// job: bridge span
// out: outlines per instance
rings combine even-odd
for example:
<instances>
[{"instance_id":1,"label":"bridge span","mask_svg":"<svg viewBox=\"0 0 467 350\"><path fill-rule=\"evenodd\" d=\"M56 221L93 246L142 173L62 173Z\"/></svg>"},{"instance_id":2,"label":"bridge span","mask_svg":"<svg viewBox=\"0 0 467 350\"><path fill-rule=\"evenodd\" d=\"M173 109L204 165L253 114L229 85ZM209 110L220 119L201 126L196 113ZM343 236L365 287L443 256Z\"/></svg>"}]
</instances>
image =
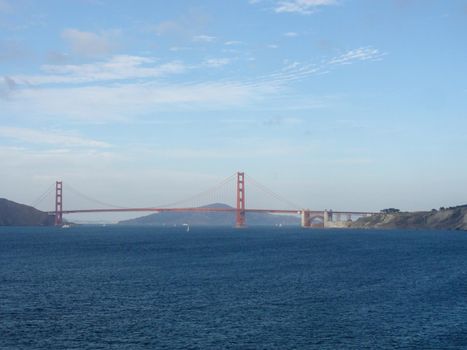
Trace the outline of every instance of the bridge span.
<instances>
[{"instance_id":1,"label":"bridge span","mask_svg":"<svg viewBox=\"0 0 467 350\"><path fill-rule=\"evenodd\" d=\"M377 213L372 212L350 211L315 210L305 209L277 209L245 208L245 177L243 171L236 174L237 179L236 202L236 208L224 207L183 207L177 208L155 207L123 208L102 208L67 210L63 209L63 185L62 181L57 181L55 187L55 210L48 213L55 217L55 225L60 227L63 223L63 215L68 214L99 213L132 212L195 212L199 213L216 212L231 212L236 214L235 226L239 228L246 226L246 213L263 213L276 214L297 215L301 215L301 226L306 228L317 227L347 227L350 222L356 217L369 216Z\"/></svg>"}]
</instances>

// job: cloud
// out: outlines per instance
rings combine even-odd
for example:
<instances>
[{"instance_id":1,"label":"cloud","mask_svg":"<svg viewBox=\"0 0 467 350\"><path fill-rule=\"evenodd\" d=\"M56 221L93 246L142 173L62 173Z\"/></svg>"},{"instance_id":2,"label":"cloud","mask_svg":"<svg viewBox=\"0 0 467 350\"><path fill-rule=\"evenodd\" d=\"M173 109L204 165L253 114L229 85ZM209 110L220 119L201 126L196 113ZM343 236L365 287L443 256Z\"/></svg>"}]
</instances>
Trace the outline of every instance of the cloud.
<instances>
[{"instance_id":1,"label":"cloud","mask_svg":"<svg viewBox=\"0 0 467 350\"><path fill-rule=\"evenodd\" d=\"M257 81L273 81L280 85L282 85L288 82L305 79L315 75L328 73L332 68L338 65L349 65L357 62L370 60L375 61L382 59L382 57L386 54L373 47L363 47L350 50L338 56L325 60L319 64L312 63L292 62L286 61L284 67L279 71L257 79Z\"/></svg>"},{"instance_id":2,"label":"cloud","mask_svg":"<svg viewBox=\"0 0 467 350\"><path fill-rule=\"evenodd\" d=\"M233 80L225 79L201 82L186 80L182 83L163 81L155 79L163 75L181 73L188 69L193 70L220 67L231 62L228 58L213 58L196 65L188 67L176 62L172 62L156 65L154 58L135 56L115 56L109 61L78 65L50 65L42 67L45 74L38 76L21 76L9 77L14 81L15 93L1 104L2 114L8 115L12 118L32 119L36 116L46 119L67 119L84 121L90 123L103 123L111 121L128 122L126 121L150 119L161 112L221 110L257 106L271 109L274 104L286 108L285 100L290 101L291 96L283 94L285 88L294 82L331 71L337 67L363 61L380 59L384 55L377 49L370 47L360 47L319 63L285 62L282 68L268 74ZM322 102L313 101L311 108L322 107ZM303 101L295 105L300 107ZM307 101L314 100L308 96Z\"/></svg>"},{"instance_id":3,"label":"cloud","mask_svg":"<svg viewBox=\"0 0 467 350\"><path fill-rule=\"evenodd\" d=\"M377 60L381 59L385 54L380 52L378 49L370 47L362 47L360 48L354 49L347 52L330 60L329 63L330 65L343 64L350 64L356 61Z\"/></svg>"},{"instance_id":4,"label":"cloud","mask_svg":"<svg viewBox=\"0 0 467 350\"><path fill-rule=\"evenodd\" d=\"M207 59L205 62L205 63L206 66L216 68L224 66L230 63L232 61L228 58L215 58L211 59Z\"/></svg>"},{"instance_id":5,"label":"cloud","mask_svg":"<svg viewBox=\"0 0 467 350\"><path fill-rule=\"evenodd\" d=\"M147 29L159 36L163 36L176 37L185 40L185 39L192 40L194 36L196 36L203 32L210 17L202 11L196 9L192 9L178 18L160 22L154 26L152 25L147 26Z\"/></svg>"},{"instance_id":6,"label":"cloud","mask_svg":"<svg viewBox=\"0 0 467 350\"><path fill-rule=\"evenodd\" d=\"M60 86L35 88L26 85L16 91L13 98L2 106L3 113L12 117L32 119L36 116L46 120L65 119L99 124L112 121L127 122L138 120L158 120L156 116L161 113L176 112L224 110L233 108L240 109L250 106L273 109L276 104L282 108L287 108L291 96L281 94L286 86L292 82L307 78L315 74L319 74L324 68L314 65L291 63L279 71L265 75L237 81L222 80L218 81L175 83L159 83L152 81L136 81L100 86ZM308 96L305 101L298 101L292 97L295 101L290 108L302 108L305 102L306 108L323 108L323 101Z\"/></svg>"},{"instance_id":7,"label":"cloud","mask_svg":"<svg viewBox=\"0 0 467 350\"><path fill-rule=\"evenodd\" d=\"M10 95L17 87L15 80L7 76L3 76L3 83L4 84L0 83L0 98L5 99L9 97Z\"/></svg>"},{"instance_id":8,"label":"cloud","mask_svg":"<svg viewBox=\"0 0 467 350\"><path fill-rule=\"evenodd\" d=\"M284 36L289 37L297 37L298 35L298 33L294 32L287 32L283 34Z\"/></svg>"},{"instance_id":9,"label":"cloud","mask_svg":"<svg viewBox=\"0 0 467 350\"><path fill-rule=\"evenodd\" d=\"M5 83L8 89L12 90L16 88L16 84L14 80L6 76L4 77Z\"/></svg>"},{"instance_id":10,"label":"cloud","mask_svg":"<svg viewBox=\"0 0 467 350\"><path fill-rule=\"evenodd\" d=\"M291 0L289 1L279 1L275 8L275 12L280 13L291 13L310 14L314 12L316 8L322 6L334 5L338 2L335 0Z\"/></svg>"},{"instance_id":11,"label":"cloud","mask_svg":"<svg viewBox=\"0 0 467 350\"><path fill-rule=\"evenodd\" d=\"M193 37L193 41L195 42L210 43L215 41L217 37L205 35L197 35Z\"/></svg>"},{"instance_id":12,"label":"cloud","mask_svg":"<svg viewBox=\"0 0 467 350\"><path fill-rule=\"evenodd\" d=\"M16 92L13 100L3 103L2 114L13 117L32 119L36 116L42 120L66 119L84 121L90 123L100 123L112 121L124 122L151 116L164 111L210 110L223 109L248 105L263 98L268 95L276 93L277 85L273 82L218 82L170 84L142 83L138 82L108 86L87 86L44 88L37 89L25 87Z\"/></svg>"},{"instance_id":13,"label":"cloud","mask_svg":"<svg viewBox=\"0 0 467 350\"><path fill-rule=\"evenodd\" d=\"M67 29L62 32L62 37L70 46L72 51L76 54L87 56L97 56L110 54L117 48L117 39L119 35L119 31L117 30L108 31L97 34L92 32L87 32L74 29Z\"/></svg>"},{"instance_id":14,"label":"cloud","mask_svg":"<svg viewBox=\"0 0 467 350\"><path fill-rule=\"evenodd\" d=\"M43 75L29 76L16 76L15 79L19 82L36 85L49 84L78 83L85 83L101 81L108 81L130 79L145 79L156 78L170 74L178 74L184 72L187 68L184 64L175 61L157 65L154 58L148 57L124 55L115 55L107 61L76 65L44 65L40 68L44 73Z\"/></svg>"},{"instance_id":15,"label":"cloud","mask_svg":"<svg viewBox=\"0 0 467 350\"><path fill-rule=\"evenodd\" d=\"M173 52L187 51L192 50L192 48L188 46L173 46L168 49Z\"/></svg>"},{"instance_id":16,"label":"cloud","mask_svg":"<svg viewBox=\"0 0 467 350\"><path fill-rule=\"evenodd\" d=\"M51 64L61 64L68 63L70 60L70 55L68 54L55 51L51 51L47 53L46 57L46 61Z\"/></svg>"},{"instance_id":17,"label":"cloud","mask_svg":"<svg viewBox=\"0 0 467 350\"><path fill-rule=\"evenodd\" d=\"M87 147L104 148L111 146L107 143L80 137L78 136L66 134L62 132L54 132L31 129L12 127L0 127L0 136L6 138L12 139L30 144L39 144L58 145L68 147Z\"/></svg>"},{"instance_id":18,"label":"cloud","mask_svg":"<svg viewBox=\"0 0 467 350\"><path fill-rule=\"evenodd\" d=\"M238 45L242 45L243 43L242 41L232 40L224 42L224 45L229 46Z\"/></svg>"},{"instance_id":19,"label":"cloud","mask_svg":"<svg viewBox=\"0 0 467 350\"><path fill-rule=\"evenodd\" d=\"M0 173L3 183L3 190L10 191L9 184L13 185L12 198L16 198L18 194L24 192L25 197L30 199L25 202L30 203L35 200L49 185L59 179L63 179L67 182L71 182L72 177L74 179L82 177L86 178L88 174L95 174L95 176L107 176L112 177L112 174L119 173L118 168L114 162L121 156L116 152L111 152L107 149L81 148L63 148L37 149L33 147L28 148L20 147L10 147L0 145L0 159L2 159L2 166L0 169ZM38 191L34 184L31 188L26 186L17 184L25 183L26 180L29 183L34 182L37 186L37 181L42 184L39 188L44 188ZM51 199L49 206L53 203ZM15 168L15 172L10 170Z\"/></svg>"}]
</instances>

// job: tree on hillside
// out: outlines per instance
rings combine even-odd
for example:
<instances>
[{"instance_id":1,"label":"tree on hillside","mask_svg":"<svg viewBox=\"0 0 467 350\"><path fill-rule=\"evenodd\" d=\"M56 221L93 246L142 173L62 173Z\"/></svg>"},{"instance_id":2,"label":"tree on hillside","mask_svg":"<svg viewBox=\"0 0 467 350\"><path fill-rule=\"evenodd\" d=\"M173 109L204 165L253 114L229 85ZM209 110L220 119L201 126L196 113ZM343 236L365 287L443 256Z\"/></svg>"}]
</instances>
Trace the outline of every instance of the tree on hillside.
<instances>
[{"instance_id":1,"label":"tree on hillside","mask_svg":"<svg viewBox=\"0 0 467 350\"><path fill-rule=\"evenodd\" d=\"M382 209L380 212L385 214L398 213L400 212L400 210L395 208L389 208L385 209Z\"/></svg>"}]
</instances>

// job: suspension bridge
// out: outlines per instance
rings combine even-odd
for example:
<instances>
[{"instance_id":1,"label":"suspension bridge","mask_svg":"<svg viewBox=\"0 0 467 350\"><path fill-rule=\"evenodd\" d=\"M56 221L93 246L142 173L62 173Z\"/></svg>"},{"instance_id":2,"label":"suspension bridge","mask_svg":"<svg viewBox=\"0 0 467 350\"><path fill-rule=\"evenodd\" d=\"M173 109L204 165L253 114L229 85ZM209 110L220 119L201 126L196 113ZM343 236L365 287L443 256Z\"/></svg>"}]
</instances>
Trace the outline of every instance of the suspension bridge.
<instances>
[{"instance_id":1,"label":"suspension bridge","mask_svg":"<svg viewBox=\"0 0 467 350\"><path fill-rule=\"evenodd\" d=\"M250 208L246 206L246 177L244 172L237 172L226 179L216 186L184 200L164 205L152 207L120 207L93 199L85 195L81 194L81 196L100 204L103 208L64 209L64 189L62 181L56 181L55 186L50 188L36 202L43 200L49 192L54 191L55 203L55 209L47 212L54 217L54 222L56 226L60 226L64 224L63 216L70 214L102 213L141 212L153 213L174 212L191 212L196 213L219 212L230 212L235 214L235 227L241 228L246 226L247 213L261 213L295 215L301 217L301 226L305 228L316 227L347 227L350 222L358 217L374 215L374 212L348 211L316 210L306 209L291 202L274 192L250 177L248 178L249 184L265 192L274 198L286 204L290 208L286 209ZM234 192L235 198L235 207L221 206L217 207L213 206L181 206L182 203L193 200L217 190L232 181L235 181L235 188ZM77 190L72 191L80 194Z\"/></svg>"}]
</instances>

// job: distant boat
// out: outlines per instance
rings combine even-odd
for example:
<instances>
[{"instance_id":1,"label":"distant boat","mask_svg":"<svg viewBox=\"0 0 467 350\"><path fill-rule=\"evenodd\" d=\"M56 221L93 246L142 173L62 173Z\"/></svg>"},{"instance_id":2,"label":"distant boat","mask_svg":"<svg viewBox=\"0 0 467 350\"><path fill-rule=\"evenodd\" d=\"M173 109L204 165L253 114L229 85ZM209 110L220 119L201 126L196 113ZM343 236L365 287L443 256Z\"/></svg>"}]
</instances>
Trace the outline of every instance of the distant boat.
<instances>
[{"instance_id":1,"label":"distant boat","mask_svg":"<svg viewBox=\"0 0 467 350\"><path fill-rule=\"evenodd\" d=\"M186 227L186 232L189 232L190 231L190 227L189 224L185 224L187 223L181 225Z\"/></svg>"},{"instance_id":2,"label":"distant boat","mask_svg":"<svg viewBox=\"0 0 467 350\"><path fill-rule=\"evenodd\" d=\"M64 224L60 227L63 228L69 228L72 226L68 224Z\"/></svg>"}]
</instances>

